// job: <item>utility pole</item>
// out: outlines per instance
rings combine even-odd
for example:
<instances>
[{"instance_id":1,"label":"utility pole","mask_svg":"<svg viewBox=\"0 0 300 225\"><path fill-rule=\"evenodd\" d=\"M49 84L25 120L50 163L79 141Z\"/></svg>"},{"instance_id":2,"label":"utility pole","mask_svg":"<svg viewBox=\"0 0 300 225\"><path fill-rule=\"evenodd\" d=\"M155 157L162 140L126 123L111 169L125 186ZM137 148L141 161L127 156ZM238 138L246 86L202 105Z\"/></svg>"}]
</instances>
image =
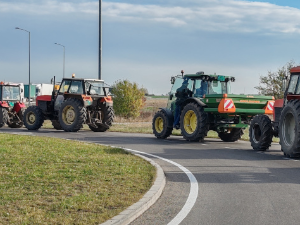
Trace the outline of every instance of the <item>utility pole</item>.
<instances>
[{"instance_id":1,"label":"utility pole","mask_svg":"<svg viewBox=\"0 0 300 225\"><path fill-rule=\"evenodd\" d=\"M102 9L102 0L99 0L99 53L98 60L99 58L98 67L98 79L101 80L102 78L102 73L101 75L102 69L102 20L101 16L102 17L101 13Z\"/></svg>"}]
</instances>

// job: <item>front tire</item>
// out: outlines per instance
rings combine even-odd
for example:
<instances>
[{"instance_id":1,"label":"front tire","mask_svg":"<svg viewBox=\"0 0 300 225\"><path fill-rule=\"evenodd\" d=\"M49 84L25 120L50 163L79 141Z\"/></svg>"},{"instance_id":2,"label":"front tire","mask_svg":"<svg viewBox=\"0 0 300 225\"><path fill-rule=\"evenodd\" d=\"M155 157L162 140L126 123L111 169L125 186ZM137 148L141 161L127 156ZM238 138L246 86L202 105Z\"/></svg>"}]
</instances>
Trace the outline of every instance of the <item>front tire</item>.
<instances>
[{"instance_id":1,"label":"front tire","mask_svg":"<svg viewBox=\"0 0 300 225\"><path fill-rule=\"evenodd\" d=\"M89 125L89 127L92 131L97 132L104 132L108 130L112 124L114 117L114 112L113 107L109 106L103 106L101 116L102 124L95 124L95 126Z\"/></svg>"},{"instance_id":2,"label":"front tire","mask_svg":"<svg viewBox=\"0 0 300 225\"><path fill-rule=\"evenodd\" d=\"M202 141L207 134L208 130L207 120L208 118L207 113L205 113L203 108L199 105L195 103L188 103L183 109L181 113L180 120L180 126L182 134L185 139L189 141Z\"/></svg>"},{"instance_id":3,"label":"front tire","mask_svg":"<svg viewBox=\"0 0 300 225\"><path fill-rule=\"evenodd\" d=\"M53 128L57 130L63 130L63 129L58 120L51 120Z\"/></svg>"},{"instance_id":4,"label":"front tire","mask_svg":"<svg viewBox=\"0 0 300 225\"><path fill-rule=\"evenodd\" d=\"M287 104L282 111L280 118L279 127L279 132L280 142L281 148L285 155L289 157L300 157L300 134L299 136L300 128L300 101L298 100L291 100L291 101L287 103Z\"/></svg>"},{"instance_id":5,"label":"front tire","mask_svg":"<svg viewBox=\"0 0 300 225\"><path fill-rule=\"evenodd\" d=\"M172 133L173 127L168 126L168 124L173 124L173 118L168 117L166 113L163 111L158 111L154 116L152 122L152 126L153 134L159 139L165 139L171 135Z\"/></svg>"},{"instance_id":6,"label":"front tire","mask_svg":"<svg viewBox=\"0 0 300 225\"><path fill-rule=\"evenodd\" d=\"M231 128L233 129L229 132L219 132L218 135L221 140L225 142L234 142L238 140L242 137L243 133L243 130L240 128Z\"/></svg>"},{"instance_id":7,"label":"front tire","mask_svg":"<svg viewBox=\"0 0 300 225\"><path fill-rule=\"evenodd\" d=\"M252 119L249 130L249 136L252 148L255 150L260 151L266 151L271 145L273 134L272 123L269 117L265 115L257 115Z\"/></svg>"},{"instance_id":8,"label":"front tire","mask_svg":"<svg viewBox=\"0 0 300 225\"><path fill-rule=\"evenodd\" d=\"M44 120L44 116L42 111L39 107L35 106L29 106L25 111L24 113L23 120L25 127L29 130L38 130L43 124Z\"/></svg>"},{"instance_id":9,"label":"front tire","mask_svg":"<svg viewBox=\"0 0 300 225\"><path fill-rule=\"evenodd\" d=\"M61 105L60 109L59 110L59 122L64 131L69 132L76 132L80 130L83 126L86 120L86 110L83 105L81 101L79 99L69 98L64 101Z\"/></svg>"}]
</instances>

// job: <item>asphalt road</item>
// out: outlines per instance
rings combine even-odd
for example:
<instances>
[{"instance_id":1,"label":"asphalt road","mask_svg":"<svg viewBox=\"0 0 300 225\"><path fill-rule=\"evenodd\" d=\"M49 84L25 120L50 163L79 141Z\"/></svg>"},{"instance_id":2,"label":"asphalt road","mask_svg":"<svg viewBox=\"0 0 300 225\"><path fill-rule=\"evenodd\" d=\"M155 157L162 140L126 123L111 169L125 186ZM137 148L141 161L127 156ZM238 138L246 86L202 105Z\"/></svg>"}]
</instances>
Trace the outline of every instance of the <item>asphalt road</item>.
<instances>
[{"instance_id":1,"label":"asphalt road","mask_svg":"<svg viewBox=\"0 0 300 225\"><path fill-rule=\"evenodd\" d=\"M178 167L164 160L153 158L164 170L167 180L166 186L161 197L154 205L135 221L131 225L160 225L170 223L182 209L189 197L195 197L196 201L191 210L180 224L189 225L199 224L216 225L223 224L238 225L242 224L277 225L300 224L300 161L285 158L281 152L279 144L273 144L268 152L264 153L253 151L249 143L242 141L234 143L226 143L216 139L208 139L203 143L193 143L185 141L182 137L173 136L165 140L156 139L153 135L108 132L104 133L96 133L88 131L82 131L75 133L68 133L50 129L31 132L24 129L16 129L2 128L1 131L22 134L29 134L54 137L71 139L128 148L152 154L176 162L191 171L198 183L198 194L190 196L190 181L186 174Z\"/></svg>"}]
</instances>

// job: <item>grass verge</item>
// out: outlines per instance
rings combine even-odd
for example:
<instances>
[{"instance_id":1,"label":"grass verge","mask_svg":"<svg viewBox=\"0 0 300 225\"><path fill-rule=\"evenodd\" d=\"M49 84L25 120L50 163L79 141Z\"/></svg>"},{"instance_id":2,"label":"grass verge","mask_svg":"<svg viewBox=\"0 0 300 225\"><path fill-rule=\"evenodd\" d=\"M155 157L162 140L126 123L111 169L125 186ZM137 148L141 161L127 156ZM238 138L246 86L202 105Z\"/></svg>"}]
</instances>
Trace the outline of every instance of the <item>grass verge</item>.
<instances>
[{"instance_id":1,"label":"grass verge","mask_svg":"<svg viewBox=\"0 0 300 225\"><path fill-rule=\"evenodd\" d=\"M49 138L0 134L0 218L1 224L99 224L118 214L129 206L138 201L151 186L154 180L156 172L154 167L149 163L138 157L119 149L72 141Z\"/></svg>"},{"instance_id":2,"label":"grass verge","mask_svg":"<svg viewBox=\"0 0 300 225\"><path fill-rule=\"evenodd\" d=\"M152 123L150 122L139 122L135 123L115 123L109 130L109 131L116 132L137 133L151 134L153 133L152 128ZM249 128L244 129L244 133L241 138L241 140L248 141L249 141ZM208 138L219 138L218 135L218 133L214 131L209 131L207 137ZM181 136L181 132L180 130L176 130L174 129L172 133L172 135ZM274 136L273 141L274 142L279 142L279 138L275 138Z\"/></svg>"}]
</instances>

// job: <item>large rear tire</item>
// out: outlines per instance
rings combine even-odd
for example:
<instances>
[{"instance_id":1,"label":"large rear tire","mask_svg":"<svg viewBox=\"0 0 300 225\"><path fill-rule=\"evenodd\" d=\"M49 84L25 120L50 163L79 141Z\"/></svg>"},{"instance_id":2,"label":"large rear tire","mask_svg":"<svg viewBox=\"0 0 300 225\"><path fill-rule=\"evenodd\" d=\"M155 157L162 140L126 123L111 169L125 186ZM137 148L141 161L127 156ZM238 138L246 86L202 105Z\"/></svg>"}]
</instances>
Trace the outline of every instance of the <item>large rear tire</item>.
<instances>
[{"instance_id":1,"label":"large rear tire","mask_svg":"<svg viewBox=\"0 0 300 225\"><path fill-rule=\"evenodd\" d=\"M102 124L95 124L95 126L91 125L89 125L89 127L92 131L97 132L104 132L108 130L112 124L112 123L114 119L114 112L113 107L109 106L105 106L101 108L103 109L102 110L101 115Z\"/></svg>"},{"instance_id":2,"label":"large rear tire","mask_svg":"<svg viewBox=\"0 0 300 225\"><path fill-rule=\"evenodd\" d=\"M300 128L300 101L298 100L291 100L291 101L287 103L285 107L283 109L280 117L279 128L279 132L280 142L281 148L285 155L289 157L300 157L300 134L299 136Z\"/></svg>"},{"instance_id":3,"label":"large rear tire","mask_svg":"<svg viewBox=\"0 0 300 225\"><path fill-rule=\"evenodd\" d=\"M225 142L234 142L238 140L242 137L243 133L243 130L240 128L232 128L230 132L219 132L218 135L221 140Z\"/></svg>"},{"instance_id":4,"label":"large rear tire","mask_svg":"<svg viewBox=\"0 0 300 225\"><path fill-rule=\"evenodd\" d=\"M255 150L260 151L264 151L268 149L271 145L272 140L273 136L273 132L272 123L270 119L267 115L257 115L252 119L249 130L249 136L252 148Z\"/></svg>"},{"instance_id":5,"label":"large rear tire","mask_svg":"<svg viewBox=\"0 0 300 225\"><path fill-rule=\"evenodd\" d=\"M4 126L7 122L8 120L8 110L6 108L0 107L0 128Z\"/></svg>"},{"instance_id":6,"label":"large rear tire","mask_svg":"<svg viewBox=\"0 0 300 225\"><path fill-rule=\"evenodd\" d=\"M180 120L180 126L182 134L185 139L189 141L202 141L207 134L208 130L208 126L207 121L208 118L207 113L205 113L203 108L199 105L195 103L188 103L183 109L181 113Z\"/></svg>"},{"instance_id":7,"label":"large rear tire","mask_svg":"<svg viewBox=\"0 0 300 225\"><path fill-rule=\"evenodd\" d=\"M173 127L168 126L168 124L173 124L173 118L168 117L166 113L163 111L157 111L153 118L152 125L153 134L159 139L165 139L171 135L172 133Z\"/></svg>"},{"instance_id":8,"label":"large rear tire","mask_svg":"<svg viewBox=\"0 0 300 225\"><path fill-rule=\"evenodd\" d=\"M59 112L59 122L64 131L69 132L76 132L80 130L83 126L86 120L86 107L85 109L82 103L79 99L69 98L64 101L61 105Z\"/></svg>"},{"instance_id":9,"label":"large rear tire","mask_svg":"<svg viewBox=\"0 0 300 225\"><path fill-rule=\"evenodd\" d=\"M25 111L24 113L23 120L25 127L29 130L38 130L43 124L44 120L44 116L42 111L39 107L35 106L29 106Z\"/></svg>"}]
</instances>

